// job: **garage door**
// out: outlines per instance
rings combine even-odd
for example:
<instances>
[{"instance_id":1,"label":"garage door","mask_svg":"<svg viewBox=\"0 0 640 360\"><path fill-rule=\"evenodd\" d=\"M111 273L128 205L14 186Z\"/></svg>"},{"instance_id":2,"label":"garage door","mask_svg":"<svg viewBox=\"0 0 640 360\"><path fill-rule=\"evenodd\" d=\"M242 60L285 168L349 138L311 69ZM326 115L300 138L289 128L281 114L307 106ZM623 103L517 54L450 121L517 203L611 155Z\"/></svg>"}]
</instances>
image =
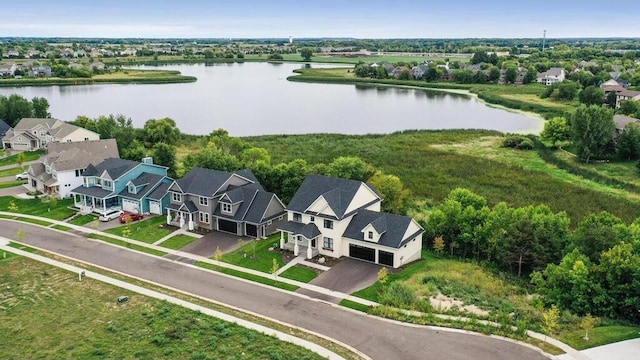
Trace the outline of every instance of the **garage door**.
<instances>
[{"instance_id":1,"label":"garage door","mask_svg":"<svg viewBox=\"0 0 640 360\"><path fill-rule=\"evenodd\" d=\"M353 258L364 260L372 262L375 262L375 249L352 244L349 244L349 256Z\"/></svg>"},{"instance_id":2,"label":"garage door","mask_svg":"<svg viewBox=\"0 0 640 360\"><path fill-rule=\"evenodd\" d=\"M150 202L150 213L154 214L158 214L158 215L162 213L161 210L160 203L151 201L153 202Z\"/></svg>"},{"instance_id":3,"label":"garage door","mask_svg":"<svg viewBox=\"0 0 640 360\"><path fill-rule=\"evenodd\" d=\"M218 230L221 231L237 234L237 223L232 221L220 219L218 219Z\"/></svg>"},{"instance_id":4,"label":"garage door","mask_svg":"<svg viewBox=\"0 0 640 360\"><path fill-rule=\"evenodd\" d=\"M249 236L258 238L257 230L258 228L256 225L248 224L246 226L246 235Z\"/></svg>"},{"instance_id":5,"label":"garage door","mask_svg":"<svg viewBox=\"0 0 640 360\"><path fill-rule=\"evenodd\" d=\"M380 264L389 266L393 267L394 265L394 254L389 252L381 251L379 251L379 262Z\"/></svg>"},{"instance_id":6,"label":"garage door","mask_svg":"<svg viewBox=\"0 0 640 360\"><path fill-rule=\"evenodd\" d=\"M138 202L125 199L123 199L122 202L122 207L124 211L130 211L128 212L138 213L139 211Z\"/></svg>"}]
</instances>

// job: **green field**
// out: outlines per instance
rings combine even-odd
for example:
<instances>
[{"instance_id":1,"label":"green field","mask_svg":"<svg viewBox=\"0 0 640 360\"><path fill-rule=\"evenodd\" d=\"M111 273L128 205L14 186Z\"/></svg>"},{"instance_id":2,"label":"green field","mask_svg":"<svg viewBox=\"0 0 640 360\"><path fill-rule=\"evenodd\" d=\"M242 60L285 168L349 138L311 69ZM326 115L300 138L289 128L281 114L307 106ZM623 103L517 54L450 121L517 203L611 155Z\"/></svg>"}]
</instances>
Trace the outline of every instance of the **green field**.
<instances>
[{"instance_id":1,"label":"green field","mask_svg":"<svg viewBox=\"0 0 640 360\"><path fill-rule=\"evenodd\" d=\"M3 359L52 358L110 359L121 358L174 359L320 359L321 357L307 350L260 333L158 300L133 293L87 278L79 282L76 274L71 273L20 257L13 257L0 261L0 285L4 289L0 296L0 306L2 310L2 339L0 343L0 352ZM122 295L129 295L129 302L117 306L116 298Z\"/></svg>"},{"instance_id":2,"label":"green field","mask_svg":"<svg viewBox=\"0 0 640 360\"><path fill-rule=\"evenodd\" d=\"M534 204L547 204L554 212L566 211L575 225L587 215L605 210L610 212L630 223L640 214L640 202L626 192L584 180L545 164L534 152L523 152L500 148L495 139L503 136L497 132L470 130L454 130L450 131L409 131L385 135L367 135L359 136L328 134L266 136L245 138L254 146L266 148L271 156L273 163L288 162L297 158L305 159L309 164L328 163L338 156L357 156L386 173L397 175L416 199L427 199L427 204L434 204L443 200L450 191L458 187L466 188L486 198L491 206L502 201L516 207ZM485 149L472 146L489 138Z\"/></svg>"},{"instance_id":3,"label":"green field","mask_svg":"<svg viewBox=\"0 0 640 360\"><path fill-rule=\"evenodd\" d=\"M13 197L6 196L4 197L0 197L0 208L4 211L10 211L10 204L13 203L17 208L16 212L24 214L39 216L56 220L64 220L77 212L77 211L69 208L73 203L73 199L58 200L54 207L44 199L17 199Z\"/></svg>"},{"instance_id":4,"label":"green field","mask_svg":"<svg viewBox=\"0 0 640 360\"><path fill-rule=\"evenodd\" d=\"M279 235L275 235L263 240L251 240L236 250L222 256L222 261L236 265L268 273L272 273L273 259L277 259L278 267L282 267L284 264L281 253L277 251L269 251L268 249L279 243Z\"/></svg>"},{"instance_id":5,"label":"green field","mask_svg":"<svg viewBox=\"0 0 640 360\"><path fill-rule=\"evenodd\" d=\"M64 85L82 85L98 83L172 83L193 82L198 79L194 77L181 75L179 71L159 70L132 70L125 69L105 74L95 75L90 78L55 78L57 77L44 78L0 79L0 87L5 86L41 86Z\"/></svg>"}]
</instances>

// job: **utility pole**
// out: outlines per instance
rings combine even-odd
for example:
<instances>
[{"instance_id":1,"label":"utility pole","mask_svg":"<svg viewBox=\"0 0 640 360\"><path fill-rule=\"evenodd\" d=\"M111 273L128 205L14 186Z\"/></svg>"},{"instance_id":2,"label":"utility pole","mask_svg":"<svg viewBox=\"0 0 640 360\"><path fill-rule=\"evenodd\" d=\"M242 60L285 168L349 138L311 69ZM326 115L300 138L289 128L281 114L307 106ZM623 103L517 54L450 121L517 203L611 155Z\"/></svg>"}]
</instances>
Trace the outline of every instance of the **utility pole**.
<instances>
[{"instance_id":1,"label":"utility pole","mask_svg":"<svg viewBox=\"0 0 640 360\"><path fill-rule=\"evenodd\" d=\"M543 30L543 37L542 48L542 52L546 51L545 50L546 33L546 30Z\"/></svg>"}]
</instances>

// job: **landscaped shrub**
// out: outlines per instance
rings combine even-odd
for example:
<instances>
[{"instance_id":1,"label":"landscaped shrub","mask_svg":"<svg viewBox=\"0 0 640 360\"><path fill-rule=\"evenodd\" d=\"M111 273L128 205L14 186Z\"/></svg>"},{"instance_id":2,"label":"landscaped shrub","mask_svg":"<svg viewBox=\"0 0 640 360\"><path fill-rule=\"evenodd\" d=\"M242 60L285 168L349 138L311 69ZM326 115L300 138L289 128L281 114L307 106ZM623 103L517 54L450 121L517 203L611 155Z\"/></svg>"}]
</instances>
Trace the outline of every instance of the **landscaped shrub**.
<instances>
[{"instance_id":1,"label":"landscaped shrub","mask_svg":"<svg viewBox=\"0 0 640 360\"><path fill-rule=\"evenodd\" d=\"M408 286L399 281L395 281L390 284L383 291L379 298L381 304L388 305L400 308L408 308L415 304L417 298L413 290Z\"/></svg>"},{"instance_id":2,"label":"landscaped shrub","mask_svg":"<svg viewBox=\"0 0 640 360\"><path fill-rule=\"evenodd\" d=\"M512 148L524 150L530 150L534 148L534 142L526 136L520 135L507 135L503 141L502 146L508 148Z\"/></svg>"}]
</instances>

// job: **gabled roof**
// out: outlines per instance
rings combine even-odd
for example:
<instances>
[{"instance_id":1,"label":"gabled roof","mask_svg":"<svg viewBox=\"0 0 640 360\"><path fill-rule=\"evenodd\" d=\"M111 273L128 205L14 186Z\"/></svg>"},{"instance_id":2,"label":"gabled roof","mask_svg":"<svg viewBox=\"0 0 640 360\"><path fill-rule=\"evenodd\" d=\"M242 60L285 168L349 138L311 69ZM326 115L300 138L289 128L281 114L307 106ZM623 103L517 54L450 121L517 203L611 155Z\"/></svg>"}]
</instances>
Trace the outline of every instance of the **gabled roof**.
<instances>
[{"instance_id":1,"label":"gabled roof","mask_svg":"<svg viewBox=\"0 0 640 360\"><path fill-rule=\"evenodd\" d=\"M214 211L214 215L223 218L232 219L238 221L243 221L255 224L261 224L266 220L265 217L266 212L272 200L274 201L278 201L275 194L259 189L254 186L243 186L226 193L225 195L232 194L232 197L236 199L242 198L238 208L233 215L222 213L219 205ZM284 209L280 214L284 214Z\"/></svg>"},{"instance_id":2,"label":"gabled roof","mask_svg":"<svg viewBox=\"0 0 640 360\"><path fill-rule=\"evenodd\" d=\"M38 125L42 125L45 129L49 130L54 128L60 126L63 122L57 119L49 118L23 118L15 125L14 129L19 131L30 130L38 126Z\"/></svg>"},{"instance_id":3,"label":"gabled roof","mask_svg":"<svg viewBox=\"0 0 640 360\"><path fill-rule=\"evenodd\" d=\"M91 163L97 164L108 158L119 158L119 153L115 139L108 139L104 140L100 140L80 142L53 142L48 144L47 154L41 158L41 162L53 167L57 171L61 171L86 168Z\"/></svg>"},{"instance_id":4,"label":"gabled roof","mask_svg":"<svg viewBox=\"0 0 640 360\"><path fill-rule=\"evenodd\" d=\"M220 191L227 190L222 188L231 178L235 176L245 180L248 183L258 183L254 175L248 170L244 170L233 173L224 171L200 168L194 168L182 178L176 181L183 193L193 194L198 196L211 197L218 195Z\"/></svg>"},{"instance_id":5,"label":"gabled roof","mask_svg":"<svg viewBox=\"0 0 640 360\"><path fill-rule=\"evenodd\" d=\"M4 136L11 127L4 121L1 118L0 120L0 138Z\"/></svg>"},{"instance_id":6,"label":"gabled roof","mask_svg":"<svg viewBox=\"0 0 640 360\"><path fill-rule=\"evenodd\" d=\"M131 182L135 184L144 185L135 194L128 191L128 186L123 189L119 194L121 196L133 199L140 199L144 197L154 189L165 177L160 175L144 172Z\"/></svg>"},{"instance_id":7,"label":"gabled roof","mask_svg":"<svg viewBox=\"0 0 640 360\"><path fill-rule=\"evenodd\" d=\"M331 209L336 215L338 219L345 218L346 211L362 185L369 187L375 194L375 190L369 185L359 181L316 175L311 174L307 176L291 200L287 208L289 210L297 212L304 212L321 196L323 197Z\"/></svg>"},{"instance_id":8,"label":"gabled roof","mask_svg":"<svg viewBox=\"0 0 640 360\"><path fill-rule=\"evenodd\" d=\"M146 197L151 200L160 200L165 196L167 195L167 192L171 184L171 182L162 182L162 183Z\"/></svg>"},{"instance_id":9,"label":"gabled roof","mask_svg":"<svg viewBox=\"0 0 640 360\"><path fill-rule=\"evenodd\" d=\"M344 233L343 236L350 239L371 242L370 240L366 239L363 231L367 226L371 225L380 233L378 229L381 223L387 226L382 234L377 244L393 248L399 248L407 242L424 232L422 228L417 226L415 232L407 233L414 221L409 217L367 210L360 210L351 220Z\"/></svg>"},{"instance_id":10,"label":"gabled roof","mask_svg":"<svg viewBox=\"0 0 640 360\"><path fill-rule=\"evenodd\" d=\"M632 123L636 123L640 122L640 119L635 118L619 114L615 114L613 118L614 122L616 126L616 129L621 130L625 128L628 124Z\"/></svg>"},{"instance_id":11,"label":"gabled roof","mask_svg":"<svg viewBox=\"0 0 640 360\"><path fill-rule=\"evenodd\" d=\"M96 165L91 164L87 167L83 175L86 176L101 176L105 171L109 174L110 178L114 180L125 174L140 164L139 162L128 160L116 158L109 158Z\"/></svg>"}]
</instances>

